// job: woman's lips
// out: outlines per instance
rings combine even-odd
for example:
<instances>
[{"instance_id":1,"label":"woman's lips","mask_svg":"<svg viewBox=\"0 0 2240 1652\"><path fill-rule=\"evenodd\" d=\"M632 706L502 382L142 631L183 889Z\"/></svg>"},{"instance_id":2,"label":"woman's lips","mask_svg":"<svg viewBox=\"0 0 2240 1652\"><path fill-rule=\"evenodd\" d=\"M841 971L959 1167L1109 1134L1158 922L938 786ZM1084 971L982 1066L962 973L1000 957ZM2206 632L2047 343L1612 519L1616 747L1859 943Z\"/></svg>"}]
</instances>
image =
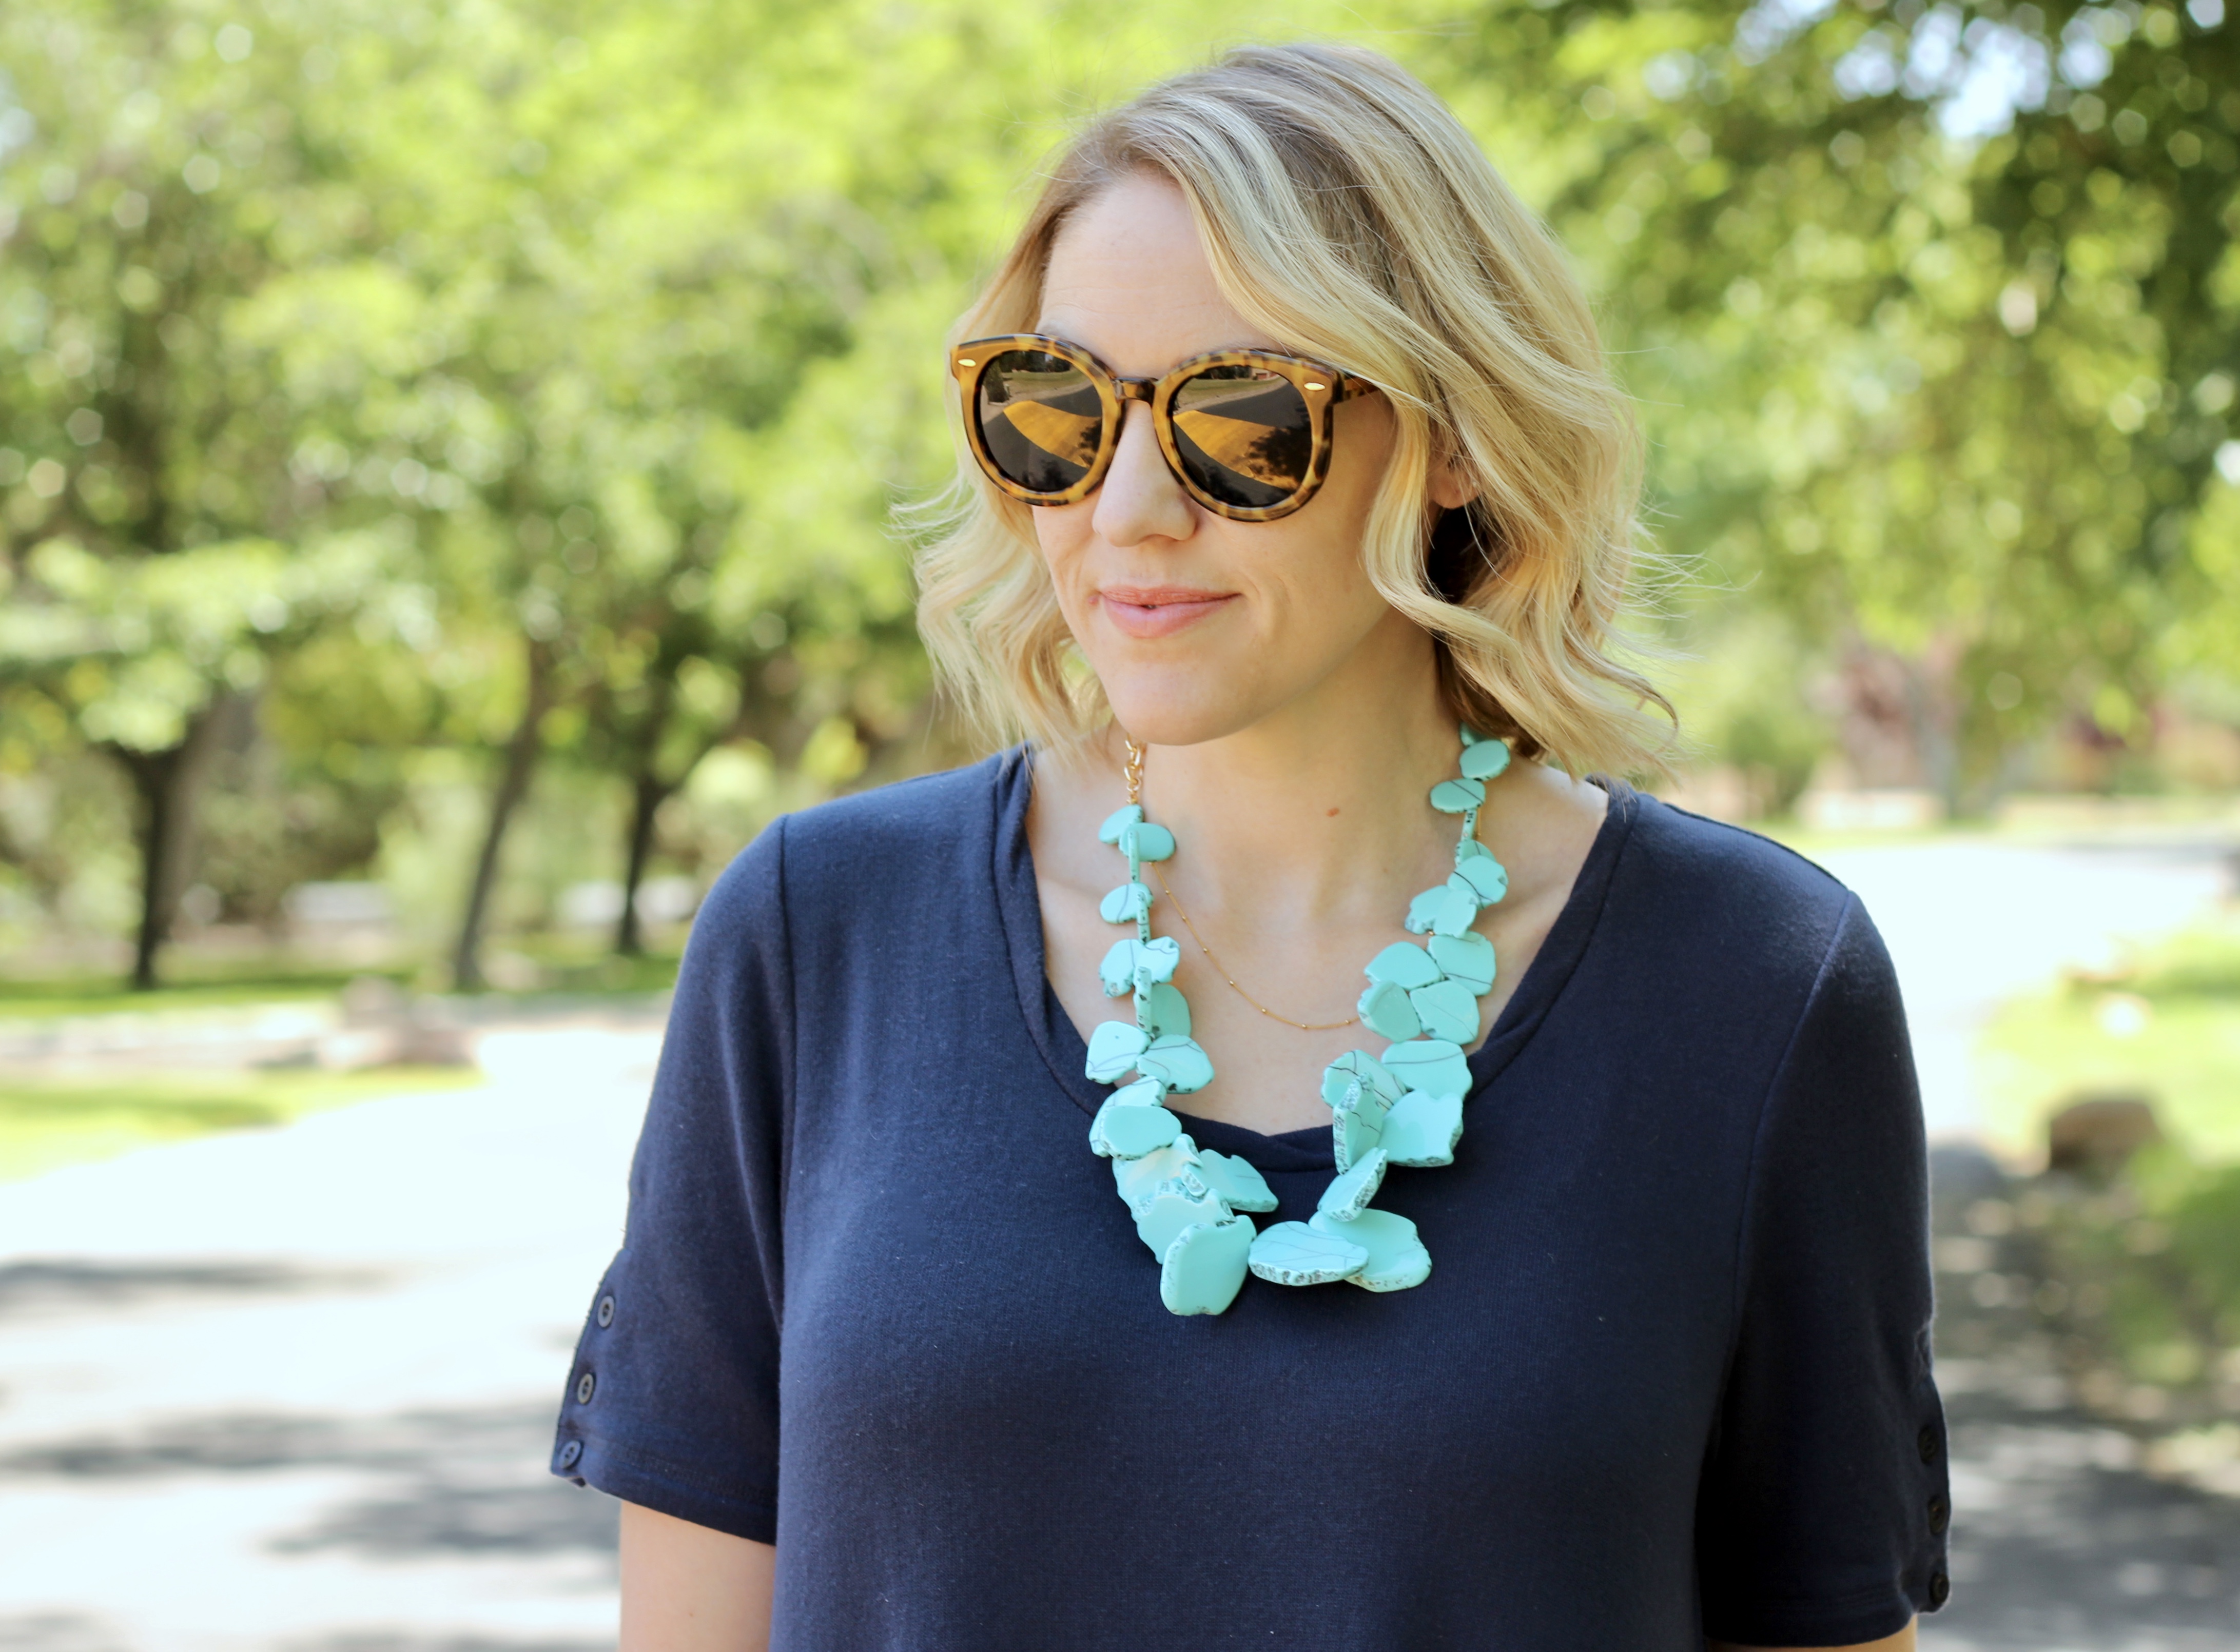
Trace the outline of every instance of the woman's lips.
<instances>
[{"instance_id":1,"label":"woman's lips","mask_svg":"<svg viewBox=\"0 0 2240 1652\"><path fill-rule=\"evenodd\" d=\"M1125 635L1143 640L1173 635L1235 598L1232 594L1175 587L1144 588L1108 587L1098 592L1099 602L1114 626Z\"/></svg>"}]
</instances>

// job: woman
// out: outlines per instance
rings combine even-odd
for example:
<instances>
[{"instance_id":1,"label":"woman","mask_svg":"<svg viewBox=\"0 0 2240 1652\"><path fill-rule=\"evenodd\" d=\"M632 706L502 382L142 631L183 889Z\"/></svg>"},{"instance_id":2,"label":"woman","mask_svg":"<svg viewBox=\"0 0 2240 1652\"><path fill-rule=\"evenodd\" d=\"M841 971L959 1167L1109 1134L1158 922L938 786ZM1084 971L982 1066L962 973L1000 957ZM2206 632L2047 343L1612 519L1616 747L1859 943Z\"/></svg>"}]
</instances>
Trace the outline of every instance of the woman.
<instances>
[{"instance_id":1,"label":"woman","mask_svg":"<svg viewBox=\"0 0 2240 1652\"><path fill-rule=\"evenodd\" d=\"M1424 88L1366 52L1254 48L1154 90L1093 126L1066 157L951 354L973 490L966 519L923 563L923 628L952 689L1030 746L779 821L737 861L697 923L634 1174L629 1230L579 1345L554 1467L622 1497L625 1648L1486 1648L1911 1647L1913 1615L1943 1602L1944 1434L1929 1362L1923 1142L1902 1016L1886 957L1855 900L1801 859L1582 773L1655 767L1654 693L1604 653L1633 533L1633 434L1560 252Z\"/></svg>"}]
</instances>

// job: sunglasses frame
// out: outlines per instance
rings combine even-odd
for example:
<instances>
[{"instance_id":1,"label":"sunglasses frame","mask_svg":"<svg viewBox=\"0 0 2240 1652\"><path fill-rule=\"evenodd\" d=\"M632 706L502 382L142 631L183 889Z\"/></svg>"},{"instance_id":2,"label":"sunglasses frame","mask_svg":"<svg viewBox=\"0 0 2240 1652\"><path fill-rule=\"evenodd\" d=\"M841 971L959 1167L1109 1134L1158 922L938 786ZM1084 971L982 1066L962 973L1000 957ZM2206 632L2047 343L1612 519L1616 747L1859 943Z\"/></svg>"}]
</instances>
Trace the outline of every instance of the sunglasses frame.
<instances>
[{"instance_id":1,"label":"sunglasses frame","mask_svg":"<svg viewBox=\"0 0 2240 1652\"><path fill-rule=\"evenodd\" d=\"M1373 383L1307 357L1257 350L1216 350L1192 356L1156 378L1132 378L1117 375L1083 347L1051 336L1027 333L975 339L951 346L950 365L962 393L962 420L968 445L984 474L1003 494L1033 507L1063 506L1080 502L1101 485L1115 456L1125 406L1131 400L1150 404L1156 438L1170 471L1192 499L1211 513L1230 520L1260 523L1281 518L1305 506L1328 476L1332 447L1333 405L1375 390ZM1243 365L1272 370L1293 385L1308 410L1310 447L1306 475L1292 495L1273 505L1255 508L1231 504L1210 496L1190 479L1174 439L1171 401L1183 384L1210 367ZM1103 417L1097 455L1083 477L1063 491L1046 492L1025 488L1003 476L988 450L976 407L980 381L995 359L1008 351L1023 350L1056 356L1080 370L1097 389Z\"/></svg>"}]
</instances>

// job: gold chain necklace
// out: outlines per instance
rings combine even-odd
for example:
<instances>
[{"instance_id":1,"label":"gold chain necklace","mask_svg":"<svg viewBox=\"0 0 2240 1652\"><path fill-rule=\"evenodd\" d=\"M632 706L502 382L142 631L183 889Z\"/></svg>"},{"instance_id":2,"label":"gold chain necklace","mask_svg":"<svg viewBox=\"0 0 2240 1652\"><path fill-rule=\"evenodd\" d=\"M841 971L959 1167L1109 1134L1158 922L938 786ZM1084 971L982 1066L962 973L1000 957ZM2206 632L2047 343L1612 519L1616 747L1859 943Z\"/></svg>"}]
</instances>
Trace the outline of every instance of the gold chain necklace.
<instances>
[{"instance_id":1,"label":"gold chain necklace","mask_svg":"<svg viewBox=\"0 0 2240 1652\"><path fill-rule=\"evenodd\" d=\"M1336 1029L1355 1024L1359 1019L1358 1012L1342 1021L1323 1023L1308 1023L1286 1017L1262 1004L1241 986L1219 963L1175 896L1163 873L1155 868L1155 874L1162 890L1214 969L1239 996L1263 1016L1298 1029L1307 1031Z\"/></svg>"},{"instance_id":2,"label":"gold chain necklace","mask_svg":"<svg viewBox=\"0 0 2240 1652\"><path fill-rule=\"evenodd\" d=\"M1260 1003L1220 965L1159 869L1153 868L1162 892L1169 901L1215 971L1221 976L1229 987L1262 1016L1303 1031L1334 1030L1355 1024L1359 1021L1358 1012L1341 1021L1323 1023L1309 1023L1284 1016ZM1123 736L1126 755L1125 776L1130 803L1140 803L1145 749Z\"/></svg>"}]
</instances>

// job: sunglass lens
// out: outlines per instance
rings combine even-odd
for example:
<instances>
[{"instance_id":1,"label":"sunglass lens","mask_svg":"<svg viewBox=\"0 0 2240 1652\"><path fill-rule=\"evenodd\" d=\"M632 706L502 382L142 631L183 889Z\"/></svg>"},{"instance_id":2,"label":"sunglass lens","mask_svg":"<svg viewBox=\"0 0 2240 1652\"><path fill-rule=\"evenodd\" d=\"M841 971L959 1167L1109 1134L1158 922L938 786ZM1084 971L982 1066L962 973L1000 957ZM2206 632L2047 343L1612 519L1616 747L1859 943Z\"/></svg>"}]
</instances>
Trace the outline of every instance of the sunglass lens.
<instances>
[{"instance_id":1,"label":"sunglass lens","mask_svg":"<svg viewBox=\"0 0 2240 1652\"><path fill-rule=\"evenodd\" d=\"M1192 376L1177 390L1170 405L1177 446L1189 478L1209 496L1235 507L1263 509L1283 503L1297 492L1307 478L1312 449L1311 418L1302 392L1278 372L1250 364L1217 365Z\"/></svg>"},{"instance_id":2,"label":"sunglass lens","mask_svg":"<svg viewBox=\"0 0 2240 1652\"><path fill-rule=\"evenodd\" d=\"M1038 493L1060 494L1083 478L1095 461L1103 433L1103 410L1095 383L1085 371L1062 356L1038 351L1011 350L990 361L980 377L975 412L986 450L1000 474L1016 485Z\"/></svg>"}]
</instances>

